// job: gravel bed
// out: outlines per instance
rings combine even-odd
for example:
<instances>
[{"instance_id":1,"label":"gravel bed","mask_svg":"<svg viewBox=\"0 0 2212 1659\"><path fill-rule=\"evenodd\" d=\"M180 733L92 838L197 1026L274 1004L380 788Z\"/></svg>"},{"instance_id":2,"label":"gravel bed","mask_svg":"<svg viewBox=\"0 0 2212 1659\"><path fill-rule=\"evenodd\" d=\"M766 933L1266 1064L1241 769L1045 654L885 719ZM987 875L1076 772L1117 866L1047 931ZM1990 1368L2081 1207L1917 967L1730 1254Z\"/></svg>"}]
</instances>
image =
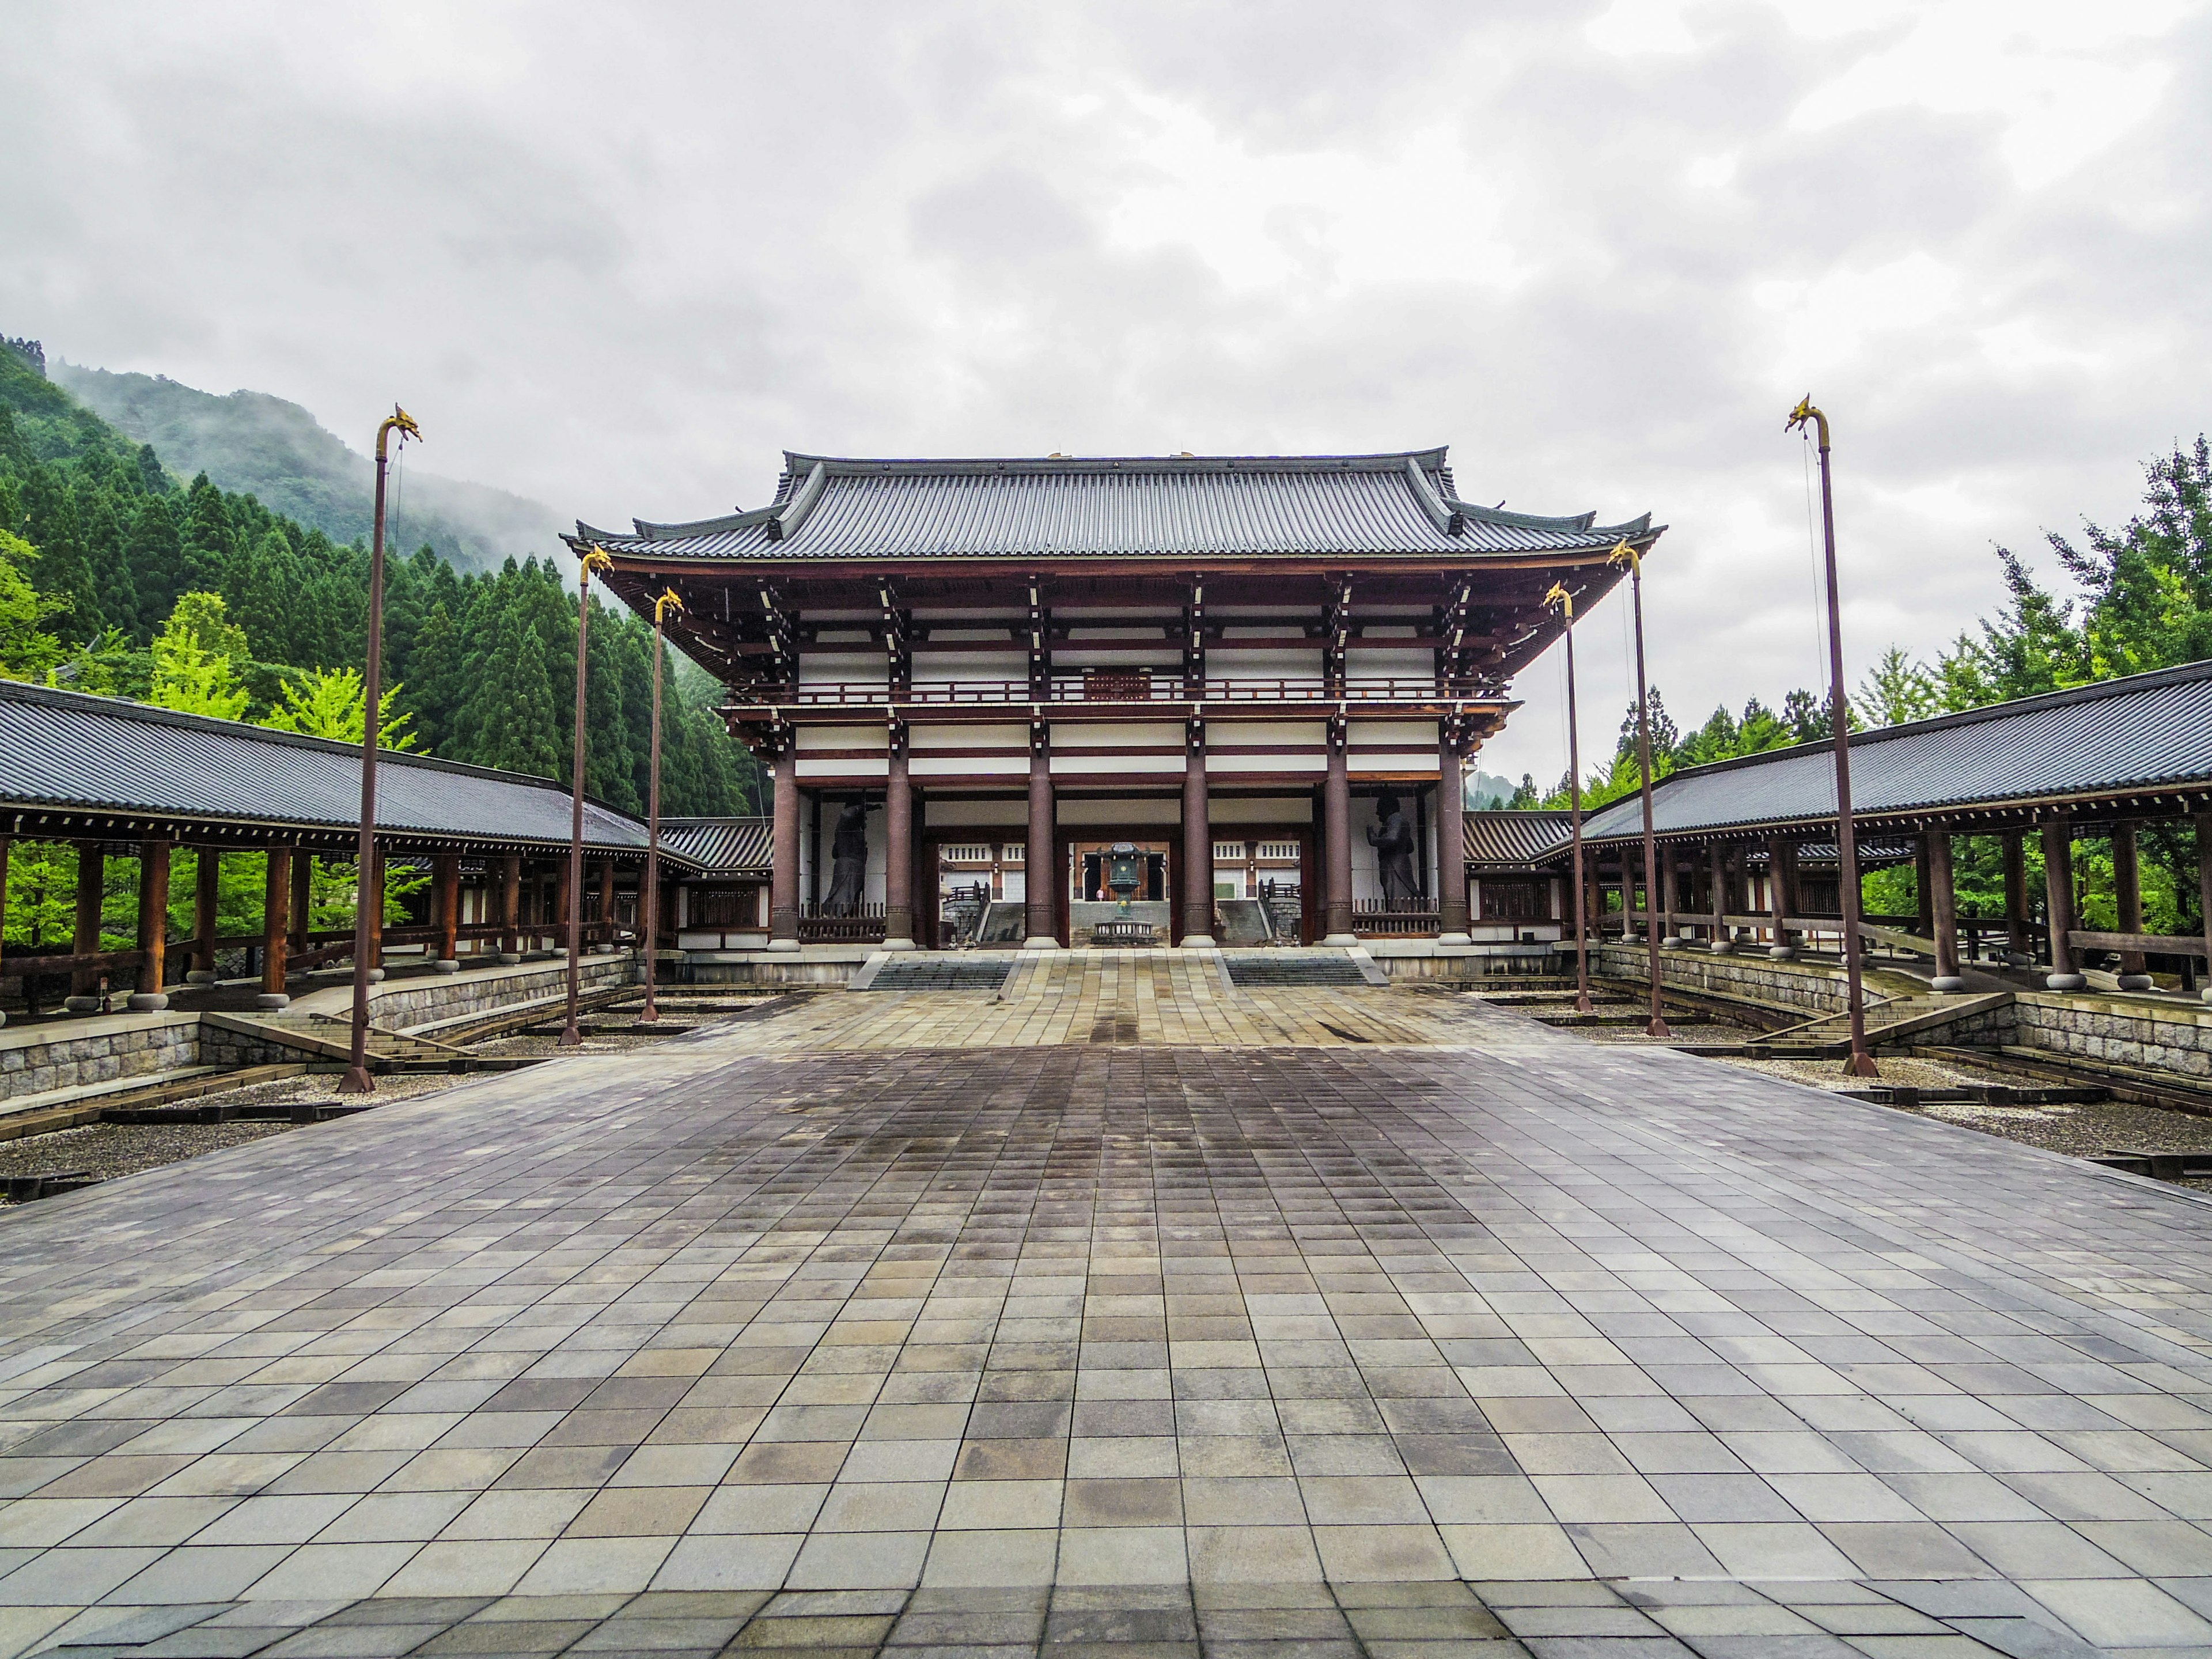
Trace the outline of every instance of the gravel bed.
<instances>
[{"instance_id":1,"label":"gravel bed","mask_svg":"<svg viewBox=\"0 0 2212 1659\"><path fill-rule=\"evenodd\" d=\"M286 1132L295 1126L285 1121L234 1121L213 1123L93 1124L0 1142L0 1177L82 1170L106 1180L162 1166ZM360 1099L337 1094L338 1073L309 1073L175 1102L181 1108L227 1105L334 1103ZM466 1076L437 1075L379 1077L374 1099L384 1102L441 1092L470 1080Z\"/></svg>"},{"instance_id":2,"label":"gravel bed","mask_svg":"<svg viewBox=\"0 0 2212 1659\"><path fill-rule=\"evenodd\" d=\"M286 1132L293 1126L286 1122L236 1121L206 1125L91 1125L0 1143L0 1178L82 1170L102 1180L132 1174ZM0 1208L8 1205L0 1195Z\"/></svg>"},{"instance_id":3,"label":"gravel bed","mask_svg":"<svg viewBox=\"0 0 2212 1659\"><path fill-rule=\"evenodd\" d=\"M2118 1101L2091 1103L1998 1107L1974 1102L1929 1102L1913 1108L1891 1107L2076 1158L2119 1152L2212 1152L2212 1118ZM1881 1057L1878 1080L1845 1077L1838 1060L1759 1060L1729 1057L1722 1062L1828 1091L1858 1090L1881 1085L1931 1089L1984 1086L2002 1084L2025 1088L2055 1086L1932 1060ZM2212 1193L2212 1178L2191 1177L2172 1183Z\"/></svg>"}]
</instances>

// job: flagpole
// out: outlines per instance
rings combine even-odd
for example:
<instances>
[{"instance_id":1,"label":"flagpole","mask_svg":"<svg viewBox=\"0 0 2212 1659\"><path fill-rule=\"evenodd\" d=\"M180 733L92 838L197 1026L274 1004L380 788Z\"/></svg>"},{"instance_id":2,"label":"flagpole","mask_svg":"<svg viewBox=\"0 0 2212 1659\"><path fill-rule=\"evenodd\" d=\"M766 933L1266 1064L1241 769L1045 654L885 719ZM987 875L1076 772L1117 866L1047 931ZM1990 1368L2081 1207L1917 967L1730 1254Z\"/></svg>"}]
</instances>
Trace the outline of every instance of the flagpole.
<instances>
[{"instance_id":1,"label":"flagpole","mask_svg":"<svg viewBox=\"0 0 2212 1659\"><path fill-rule=\"evenodd\" d=\"M390 440L396 430L402 446L410 436L420 441L420 428L404 410L395 404L394 413L379 424L374 449L375 477L364 683L365 702L361 775L361 810L356 871L352 1011L349 1065L336 1088L340 1094L374 1093L374 1085L367 1066L370 978L379 916L372 918L370 905L381 903L381 883L375 883L376 772L381 697L380 667L386 514L386 486Z\"/></svg>"},{"instance_id":2,"label":"flagpole","mask_svg":"<svg viewBox=\"0 0 2212 1659\"><path fill-rule=\"evenodd\" d=\"M611 569L612 561L604 550L594 545L580 554L580 598L574 718L572 749L572 825L568 900L565 1020L556 1046L566 1048L579 1046L582 1040L578 1021L580 1006L582 887L581 853L586 742L586 648L590 602L589 582L592 571Z\"/></svg>"},{"instance_id":3,"label":"flagpole","mask_svg":"<svg viewBox=\"0 0 2212 1659\"><path fill-rule=\"evenodd\" d=\"M1646 905L1645 940L1649 959L1650 1015L1645 1034L1656 1039L1672 1036L1663 1015L1662 987L1662 956L1659 927L1661 890L1656 846L1650 733L1650 698L1646 678L1644 617L1641 598L1641 557L1634 548L1625 539L1617 544L1607 562L1628 564L1632 578L1638 694L1638 733L1642 800Z\"/></svg>"},{"instance_id":4,"label":"flagpole","mask_svg":"<svg viewBox=\"0 0 2212 1659\"><path fill-rule=\"evenodd\" d=\"M1784 430L1799 430L1809 423L1816 428L1821 488L1830 670L1830 705L1838 815L1839 896L1850 1021L1850 1053L1842 1069L1846 1076L1876 1077L1880 1073L1867 1046L1861 947L1863 905L1850 779L1849 711L1844 684L1831 468L1830 427L1826 416L1810 403L1809 393L1790 414Z\"/></svg>"},{"instance_id":5,"label":"flagpole","mask_svg":"<svg viewBox=\"0 0 2212 1659\"><path fill-rule=\"evenodd\" d=\"M665 654L665 620L667 611L684 609L680 597L672 586L654 601L654 641L652 723L648 795L648 842L643 889L645 958L644 969L644 1006L639 1019L645 1023L657 1023L656 979L658 935L659 848L662 741L663 664Z\"/></svg>"},{"instance_id":6,"label":"flagpole","mask_svg":"<svg viewBox=\"0 0 2212 1659\"><path fill-rule=\"evenodd\" d=\"M1555 583L1546 597L1546 605L1559 607L1564 615L1565 660L1575 933L1577 942L1577 1012L1587 1014L1594 1011L1589 986L1588 956L1589 943L1586 929L1585 870L1579 766L1577 685L1573 640L1574 600L1563 585Z\"/></svg>"}]
</instances>

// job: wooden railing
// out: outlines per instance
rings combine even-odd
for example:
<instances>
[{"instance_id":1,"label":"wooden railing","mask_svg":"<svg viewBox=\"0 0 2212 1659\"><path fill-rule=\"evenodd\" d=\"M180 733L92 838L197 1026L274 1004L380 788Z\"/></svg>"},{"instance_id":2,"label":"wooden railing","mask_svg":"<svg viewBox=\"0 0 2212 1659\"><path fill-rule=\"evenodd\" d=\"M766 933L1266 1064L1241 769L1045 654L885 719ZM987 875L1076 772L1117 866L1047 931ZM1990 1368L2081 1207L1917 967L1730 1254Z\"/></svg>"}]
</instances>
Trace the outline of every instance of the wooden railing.
<instances>
[{"instance_id":1,"label":"wooden railing","mask_svg":"<svg viewBox=\"0 0 2212 1659\"><path fill-rule=\"evenodd\" d=\"M1474 688L1425 678L1352 678L1333 689L1319 677L1206 679L1195 699L1187 695L1182 679L1172 672L1097 671L1054 676L1045 700L1055 703L1186 703L1192 701L1255 703L1427 702L1482 695ZM804 681L794 686L751 689L736 706L860 707L906 706L946 707L1029 704L1037 701L1027 679L916 681L894 698L886 681Z\"/></svg>"},{"instance_id":2,"label":"wooden railing","mask_svg":"<svg viewBox=\"0 0 2212 1659\"><path fill-rule=\"evenodd\" d=\"M848 910L832 913L818 903L811 902L802 904L797 934L801 944L848 944L880 943L885 937L885 906L880 902L862 904Z\"/></svg>"},{"instance_id":3,"label":"wooden railing","mask_svg":"<svg viewBox=\"0 0 2212 1659\"><path fill-rule=\"evenodd\" d=\"M1419 897L1406 899L1356 901L1353 906L1353 932L1358 937L1415 937L1433 935L1442 931L1441 912L1435 901Z\"/></svg>"}]
</instances>

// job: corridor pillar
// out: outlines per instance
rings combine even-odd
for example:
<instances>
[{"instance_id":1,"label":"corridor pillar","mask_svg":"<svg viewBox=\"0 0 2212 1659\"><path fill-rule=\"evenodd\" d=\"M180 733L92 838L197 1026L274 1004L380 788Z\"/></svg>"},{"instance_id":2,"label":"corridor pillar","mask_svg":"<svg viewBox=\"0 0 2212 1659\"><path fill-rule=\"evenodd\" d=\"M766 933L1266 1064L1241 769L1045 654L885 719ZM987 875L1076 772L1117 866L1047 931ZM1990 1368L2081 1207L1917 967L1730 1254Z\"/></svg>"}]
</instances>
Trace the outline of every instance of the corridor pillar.
<instances>
[{"instance_id":1,"label":"corridor pillar","mask_svg":"<svg viewBox=\"0 0 2212 1659\"><path fill-rule=\"evenodd\" d=\"M1949 834L1932 828L1923 834L1923 866L1929 878L1929 908L1935 947L1936 975L1931 982L1932 989L1945 993L1960 992L1967 988L1960 974L1953 842Z\"/></svg>"},{"instance_id":2,"label":"corridor pillar","mask_svg":"<svg viewBox=\"0 0 2212 1659\"><path fill-rule=\"evenodd\" d=\"M1213 850L1207 786L1206 744L1203 723L1194 719L1187 724L1185 775L1182 801L1184 886L1181 945L1191 948L1212 948L1216 943L1211 933L1213 912Z\"/></svg>"},{"instance_id":3,"label":"corridor pillar","mask_svg":"<svg viewBox=\"0 0 2212 1659\"><path fill-rule=\"evenodd\" d=\"M1440 776L1437 817L1437 856L1439 904L1439 945L1460 945L1472 943L1464 829L1464 777L1459 741L1448 730L1439 746Z\"/></svg>"},{"instance_id":4,"label":"corridor pillar","mask_svg":"<svg viewBox=\"0 0 2212 1659\"><path fill-rule=\"evenodd\" d=\"M2002 857L2008 951L2011 956L2030 958L2030 920L2025 871L2024 837L2021 831L2007 831L2000 836Z\"/></svg>"},{"instance_id":5,"label":"corridor pillar","mask_svg":"<svg viewBox=\"0 0 2212 1659\"><path fill-rule=\"evenodd\" d=\"M1050 769L1048 727L1039 722L1031 727L1028 803L1028 839L1024 852L1025 926L1024 949L1051 949L1058 947L1058 890L1062 877L1057 866L1055 796Z\"/></svg>"},{"instance_id":6,"label":"corridor pillar","mask_svg":"<svg viewBox=\"0 0 2212 1659\"><path fill-rule=\"evenodd\" d=\"M501 862L499 911L501 961L510 963L520 961L520 915L522 878L522 859L519 854L506 854Z\"/></svg>"},{"instance_id":7,"label":"corridor pillar","mask_svg":"<svg viewBox=\"0 0 2212 1659\"><path fill-rule=\"evenodd\" d=\"M797 780L797 748L795 734L787 731L775 757L772 801L773 835L769 950L793 952L799 949L799 793Z\"/></svg>"},{"instance_id":8,"label":"corridor pillar","mask_svg":"<svg viewBox=\"0 0 2212 1659\"><path fill-rule=\"evenodd\" d=\"M2057 991L2077 991L2086 988L2087 980L2076 968L2073 947L2068 936L2075 927L2070 820L2062 814L2045 818L2040 827L2045 867L2049 939L2052 968L2045 981L2048 988Z\"/></svg>"},{"instance_id":9,"label":"corridor pillar","mask_svg":"<svg viewBox=\"0 0 2212 1659\"><path fill-rule=\"evenodd\" d=\"M1729 954L1733 949L1732 932L1726 920L1732 895L1727 848L1717 842L1708 849L1709 892L1711 910L1709 949L1716 955Z\"/></svg>"},{"instance_id":10,"label":"corridor pillar","mask_svg":"<svg viewBox=\"0 0 2212 1659\"><path fill-rule=\"evenodd\" d=\"M2132 821L2121 821L2112 825L2111 838L2115 880L2118 931L2124 934L2140 934L2143 932L2142 912L2136 823ZM2119 989L2130 991L2149 990L2153 986L2144 952L2124 950L2120 954Z\"/></svg>"},{"instance_id":11,"label":"corridor pillar","mask_svg":"<svg viewBox=\"0 0 2212 1659\"><path fill-rule=\"evenodd\" d=\"M278 846L267 850L264 878L261 990L256 1004L262 1008L281 1008L289 1005L286 988L290 923L289 908L295 858L303 863L310 854Z\"/></svg>"},{"instance_id":12,"label":"corridor pillar","mask_svg":"<svg viewBox=\"0 0 2212 1659\"><path fill-rule=\"evenodd\" d=\"M1323 803L1324 836L1324 888L1323 945L1343 947L1356 945L1352 909L1348 771L1348 729L1340 717L1328 724L1327 769Z\"/></svg>"},{"instance_id":13,"label":"corridor pillar","mask_svg":"<svg viewBox=\"0 0 2212 1659\"><path fill-rule=\"evenodd\" d=\"M137 933L137 948L142 954L137 992L129 998L128 1007L139 1012L167 1009L169 1002L164 991L171 843L164 839L141 842Z\"/></svg>"},{"instance_id":14,"label":"corridor pillar","mask_svg":"<svg viewBox=\"0 0 2212 1659\"><path fill-rule=\"evenodd\" d=\"M913 805L908 735L904 722L894 722L890 732L885 796L886 868L886 898L884 948L889 951L916 949L914 894L914 865Z\"/></svg>"},{"instance_id":15,"label":"corridor pillar","mask_svg":"<svg viewBox=\"0 0 2212 1659\"><path fill-rule=\"evenodd\" d=\"M195 983L212 983L216 977L216 951L219 920L219 889L222 853L213 846L202 846L195 852L195 897L193 933L195 945L187 981Z\"/></svg>"},{"instance_id":16,"label":"corridor pillar","mask_svg":"<svg viewBox=\"0 0 2212 1659\"><path fill-rule=\"evenodd\" d=\"M434 861L434 922L439 931L437 963L458 964L457 957L460 900L459 884L460 862L458 854L439 854Z\"/></svg>"},{"instance_id":17,"label":"corridor pillar","mask_svg":"<svg viewBox=\"0 0 2212 1659\"><path fill-rule=\"evenodd\" d=\"M105 849L99 842L82 842L76 844L77 873L72 952L80 957L97 954L101 951L105 880ZM72 971L72 994L66 1006L73 1012L97 1012L99 1006L99 982L102 975L99 968L80 968Z\"/></svg>"}]
</instances>

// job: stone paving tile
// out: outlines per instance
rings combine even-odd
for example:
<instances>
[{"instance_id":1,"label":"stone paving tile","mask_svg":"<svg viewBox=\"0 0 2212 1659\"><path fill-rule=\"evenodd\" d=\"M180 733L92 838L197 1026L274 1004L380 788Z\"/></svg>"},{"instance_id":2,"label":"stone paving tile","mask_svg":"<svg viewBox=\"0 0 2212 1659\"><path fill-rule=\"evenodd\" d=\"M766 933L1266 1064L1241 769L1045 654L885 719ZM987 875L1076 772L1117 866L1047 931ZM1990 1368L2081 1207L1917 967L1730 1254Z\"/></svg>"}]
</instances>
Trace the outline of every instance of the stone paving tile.
<instances>
[{"instance_id":1,"label":"stone paving tile","mask_svg":"<svg viewBox=\"0 0 2212 1659\"><path fill-rule=\"evenodd\" d=\"M0 1652L901 1651L1303 1654L2185 1651L2212 1644L2212 1211L2022 1148L1658 1051L1591 1048L1434 990L1231 992L1193 963L1102 952L1038 965L1006 1000L904 993L817 998L779 1018L675 1041L650 1055L565 1062L149 1173L0 1218Z\"/></svg>"}]
</instances>

